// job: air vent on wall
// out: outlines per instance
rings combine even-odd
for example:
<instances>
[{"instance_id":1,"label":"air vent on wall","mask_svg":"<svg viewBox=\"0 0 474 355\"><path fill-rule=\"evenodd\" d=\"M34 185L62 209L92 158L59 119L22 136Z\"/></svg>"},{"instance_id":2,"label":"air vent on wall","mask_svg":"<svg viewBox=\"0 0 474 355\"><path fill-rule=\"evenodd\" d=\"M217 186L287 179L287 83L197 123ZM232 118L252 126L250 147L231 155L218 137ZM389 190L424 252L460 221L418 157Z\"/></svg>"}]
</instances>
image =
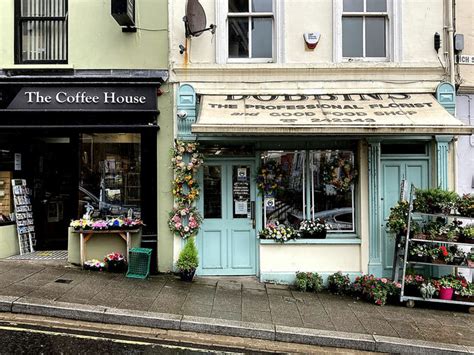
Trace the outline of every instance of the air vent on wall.
<instances>
[{"instance_id":1,"label":"air vent on wall","mask_svg":"<svg viewBox=\"0 0 474 355\"><path fill-rule=\"evenodd\" d=\"M112 16L122 28L122 32L136 32L135 23L135 0L111 0L111 14Z\"/></svg>"}]
</instances>

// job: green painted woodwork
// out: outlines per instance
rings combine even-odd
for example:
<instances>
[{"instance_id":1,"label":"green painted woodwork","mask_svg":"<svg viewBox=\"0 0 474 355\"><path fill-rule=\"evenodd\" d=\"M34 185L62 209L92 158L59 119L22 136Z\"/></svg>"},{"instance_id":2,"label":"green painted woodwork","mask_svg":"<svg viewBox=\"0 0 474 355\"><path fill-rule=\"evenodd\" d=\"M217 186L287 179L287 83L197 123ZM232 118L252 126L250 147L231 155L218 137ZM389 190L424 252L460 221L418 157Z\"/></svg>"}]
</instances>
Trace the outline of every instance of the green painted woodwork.
<instances>
[{"instance_id":1,"label":"green painted woodwork","mask_svg":"<svg viewBox=\"0 0 474 355\"><path fill-rule=\"evenodd\" d=\"M196 241L199 252L200 263L197 271L197 275L256 275L257 244L256 231L252 224L252 218L233 218L233 180L232 173L235 166L248 166L250 170L250 200L255 202L255 165L253 160L247 160L229 161L209 161L207 165L221 167L221 186L215 186L216 192L220 191L222 209L220 218L204 218ZM204 216L204 202L206 198L204 190L198 205ZM203 173L200 177L200 186L203 187Z\"/></svg>"},{"instance_id":2,"label":"green painted woodwork","mask_svg":"<svg viewBox=\"0 0 474 355\"><path fill-rule=\"evenodd\" d=\"M196 120L196 94L193 87L188 84L184 84L179 87L177 95L177 112L178 114L176 118L177 122L178 132L178 138L182 140L193 140L197 137L191 133L191 126ZM185 117L181 116L180 117L181 113L185 113Z\"/></svg>"},{"instance_id":3,"label":"green painted woodwork","mask_svg":"<svg viewBox=\"0 0 474 355\"><path fill-rule=\"evenodd\" d=\"M436 158L437 156L436 165L436 174L437 178L436 182L436 186L444 190L448 190L448 175L449 143L453 137L451 136L436 136Z\"/></svg>"},{"instance_id":4,"label":"green painted woodwork","mask_svg":"<svg viewBox=\"0 0 474 355\"><path fill-rule=\"evenodd\" d=\"M368 269L369 273L377 275L381 274L381 253L379 219L379 194L380 178L379 174L380 168L380 151L381 149L379 141L371 141L368 146L369 190L368 188L369 197L369 262Z\"/></svg>"}]
</instances>

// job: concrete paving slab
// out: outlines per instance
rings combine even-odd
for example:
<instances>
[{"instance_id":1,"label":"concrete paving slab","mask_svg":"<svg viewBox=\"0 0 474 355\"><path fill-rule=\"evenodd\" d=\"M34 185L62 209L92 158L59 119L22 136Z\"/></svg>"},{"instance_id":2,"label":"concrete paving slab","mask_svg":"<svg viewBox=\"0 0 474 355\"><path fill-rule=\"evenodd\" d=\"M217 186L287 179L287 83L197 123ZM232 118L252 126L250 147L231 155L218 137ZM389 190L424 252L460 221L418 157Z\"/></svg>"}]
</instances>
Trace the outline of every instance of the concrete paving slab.
<instances>
[{"instance_id":1,"label":"concrete paving slab","mask_svg":"<svg viewBox=\"0 0 474 355\"><path fill-rule=\"evenodd\" d=\"M104 320L103 314L104 314L106 308L98 306L80 305L70 303L51 301L40 299L30 298L24 297L13 302L12 311L14 313L21 313L39 315L48 316L87 321L98 322L103 322Z\"/></svg>"},{"instance_id":2,"label":"concrete paving slab","mask_svg":"<svg viewBox=\"0 0 474 355\"><path fill-rule=\"evenodd\" d=\"M375 341L372 336L364 334L355 334L343 332L320 330L305 328L300 328L281 326L275 326L275 339L278 341L300 343L316 345L355 349L369 351L375 351Z\"/></svg>"},{"instance_id":3,"label":"concrete paving slab","mask_svg":"<svg viewBox=\"0 0 474 355\"><path fill-rule=\"evenodd\" d=\"M109 323L138 326L153 327L164 329L172 329L176 330L180 329L180 324L182 317L181 315L168 314L160 313L131 310L127 310L114 308L106 308L104 315L104 320Z\"/></svg>"},{"instance_id":4,"label":"concrete paving slab","mask_svg":"<svg viewBox=\"0 0 474 355\"><path fill-rule=\"evenodd\" d=\"M119 308L126 309L134 310L147 311L150 309L156 298L155 297L151 298L140 297L130 296L126 296L122 301L119 306Z\"/></svg>"},{"instance_id":5,"label":"concrete paving slab","mask_svg":"<svg viewBox=\"0 0 474 355\"><path fill-rule=\"evenodd\" d=\"M241 321L242 319L242 314L237 312L230 312L217 310L213 310L210 315L211 318L222 319L232 320L237 321Z\"/></svg>"},{"instance_id":6,"label":"concrete paving slab","mask_svg":"<svg viewBox=\"0 0 474 355\"><path fill-rule=\"evenodd\" d=\"M268 311L254 311L256 310L249 311L245 311L245 308L242 313L242 321L247 322L265 323L272 324L272 317L270 312Z\"/></svg>"},{"instance_id":7,"label":"concrete paving slab","mask_svg":"<svg viewBox=\"0 0 474 355\"><path fill-rule=\"evenodd\" d=\"M469 351L467 347L454 344L447 344L430 342L419 340L409 340L392 337L373 335L376 345L375 351L391 353L411 353L435 355L465 354Z\"/></svg>"},{"instance_id":8,"label":"concrete paving slab","mask_svg":"<svg viewBox=\"0 0 474 355\"><path fill-rule=\"evenodd\" d=\"M226 335L261 339L270 340L274 340L275 336L275 329L273 325L256 323L251 323L236 321L208 318L183 316L181 323L181 330L186 331L191 331L203 333L221 334Z\"/></svg>"},{"instance_id":9,"label":"concrete paving slab","mask_svg":"<svg viewBox=\"0 0 474 355\"><path fill-rule=\"evenodd\" d=\"M180 311L183 315L202 317L211 317L212 309L212 305L200 304L196 304L186 301Z\"/></svg>"}]
</instances>

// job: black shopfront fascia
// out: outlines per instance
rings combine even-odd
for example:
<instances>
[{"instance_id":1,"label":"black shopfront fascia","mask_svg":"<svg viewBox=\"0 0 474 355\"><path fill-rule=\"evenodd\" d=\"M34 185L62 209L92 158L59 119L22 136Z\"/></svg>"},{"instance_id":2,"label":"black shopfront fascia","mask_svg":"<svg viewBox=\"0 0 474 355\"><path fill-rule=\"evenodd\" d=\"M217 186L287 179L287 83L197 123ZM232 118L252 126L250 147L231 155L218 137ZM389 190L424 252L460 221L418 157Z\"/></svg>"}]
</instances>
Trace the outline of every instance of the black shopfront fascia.
<instances>
[{"instance_id":1,"label":"black shopfront fascia","mask_svg":"<svg viewBox=\"0 0 474 355\"><path fill-rule=\"evenodd\" d=\"M157 90L160 84L118 85L105 86L100 84L80 84L62 85L58 83L51 83L47 85L30 84L24 85L18 83L6 84L0 83L0 130L3 136L8 135L14 137L45 136L77 136L81 133L139 133L141 137L141 157L142 161L140 181L142 187L146 188L146 193L141 193L141 215L146 224L143 230L143 235L156 240L157 230L157 135L159 129L157 118L159 114L157 100ZM67 102L69 97L74 97L74 102ZM80 171L78 162L76 171Z\"/></svg>"}]
</instances>

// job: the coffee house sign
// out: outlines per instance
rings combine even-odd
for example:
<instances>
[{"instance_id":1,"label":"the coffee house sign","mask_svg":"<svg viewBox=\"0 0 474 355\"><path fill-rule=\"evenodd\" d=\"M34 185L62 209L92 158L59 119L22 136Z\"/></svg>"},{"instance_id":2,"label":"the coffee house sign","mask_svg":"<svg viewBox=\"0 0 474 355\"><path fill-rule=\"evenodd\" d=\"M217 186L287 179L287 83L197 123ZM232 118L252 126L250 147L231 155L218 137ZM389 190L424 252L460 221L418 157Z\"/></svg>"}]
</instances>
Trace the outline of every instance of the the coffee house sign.
<instances>
[{"instance_id":1,"label":"the coffee house sign","mask_svg":"<svg viewBox=\"0 0 474 355\"><path fill-rule=\"evenodd\" d=\"M148 87L5 87L7 88L0 87L0 110L19 111L115 111L157 111L156 87Z\"/></svg>"}]
</instances>

